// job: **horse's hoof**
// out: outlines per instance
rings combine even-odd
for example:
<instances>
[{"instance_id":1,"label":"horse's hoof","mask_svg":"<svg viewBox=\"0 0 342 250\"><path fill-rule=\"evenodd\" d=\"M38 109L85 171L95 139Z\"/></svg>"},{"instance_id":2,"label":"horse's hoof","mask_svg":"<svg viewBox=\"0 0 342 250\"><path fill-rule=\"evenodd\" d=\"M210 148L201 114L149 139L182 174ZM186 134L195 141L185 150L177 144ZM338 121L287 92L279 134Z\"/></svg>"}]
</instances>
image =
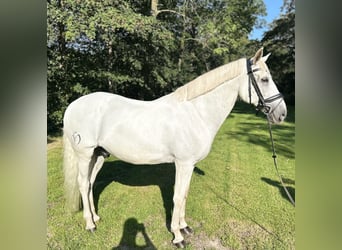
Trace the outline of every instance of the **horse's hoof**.
<instances>
[{"instance_id":1,"label":"horse's hoof","mask_svg":"<svg viewBox=\"0 0 342 250\"><path fill-rule=\"evenodd\" d=\"M87 229L90 233L94 233L96 231L96 227L88 229Z\"/></svg>"},{"instance_id":2,"label":"horse's hoof","mask_svg":"<svg viewBox=\"0 0 342 250\"><path fill-rule=\"evenodd\" d=\"M188 226L182 229L180 229L181 233L185 235L192 235L193 233L193 229L192 229Z\"/></svg>"},{"instance_id":3,"label":"horse's hoof","mask_svg":"<svg viewBox=\"0 0 342 250\"><path fill-rule=\"evenodd\" d=\"M183 241L176 243L172 243L178 248L185 248L186 246L186 244L184 240Z\"/></svg>"}]
</instances>

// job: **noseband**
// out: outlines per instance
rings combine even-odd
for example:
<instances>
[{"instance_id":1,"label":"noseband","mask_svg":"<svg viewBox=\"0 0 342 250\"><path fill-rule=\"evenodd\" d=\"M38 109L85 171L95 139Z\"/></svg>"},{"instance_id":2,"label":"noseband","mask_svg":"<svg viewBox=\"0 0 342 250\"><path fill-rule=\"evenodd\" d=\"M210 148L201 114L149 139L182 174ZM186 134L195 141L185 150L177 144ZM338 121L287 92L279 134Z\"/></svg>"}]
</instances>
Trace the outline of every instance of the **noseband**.
<instances>
[{"instance_id":1,"label":"noseband","mask_svg":"<svg viewBox=\"0 0 342 250\"><path fill-rule=\"evenodd\" d=\"M279 99L283 99L283 95L280 93L277 94L272 96L265 99L264 98L257 83L253 73L261 69L258 69L260 68L252 70L252 61L247 59L247 72L249 76L249 89L248 87L249 95L249 101L251 104L251 84L252 84L257 94L259 99L257 107L257 110L259 110L263 112L263 113L267 115L270 112L271 108L268 104L273 102Z\"/></svg>"}]
</instances>

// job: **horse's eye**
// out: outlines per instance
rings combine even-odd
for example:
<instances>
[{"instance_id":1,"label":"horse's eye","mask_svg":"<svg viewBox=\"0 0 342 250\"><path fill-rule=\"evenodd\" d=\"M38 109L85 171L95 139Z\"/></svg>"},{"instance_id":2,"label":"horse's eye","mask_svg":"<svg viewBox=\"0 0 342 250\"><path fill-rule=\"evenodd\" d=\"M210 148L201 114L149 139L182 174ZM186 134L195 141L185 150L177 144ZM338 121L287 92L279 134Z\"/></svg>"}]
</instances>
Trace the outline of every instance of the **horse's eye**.
<instances>
[{"instance_id":1,"label":"horse's eye","mask_svg":"<svg viewBox=\"0 0 342 250\"><path fill-rule=\"evenodd\" d=\"M260 79L262 80L261 81L265 83L268 83L269 79L268 77L264 77Z\"/></svg>"}]
</instances>

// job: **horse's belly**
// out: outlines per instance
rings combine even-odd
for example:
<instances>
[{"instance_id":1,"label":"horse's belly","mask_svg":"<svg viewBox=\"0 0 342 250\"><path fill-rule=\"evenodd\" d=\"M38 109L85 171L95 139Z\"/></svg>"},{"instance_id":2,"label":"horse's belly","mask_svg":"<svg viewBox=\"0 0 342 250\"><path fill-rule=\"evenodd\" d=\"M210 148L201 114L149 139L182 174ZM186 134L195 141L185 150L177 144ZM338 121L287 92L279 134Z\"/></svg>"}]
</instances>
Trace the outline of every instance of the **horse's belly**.
<instances>
[{"instance_id":1,"label":"horse's belly","mask_svg":"<svg viewBox=\"0 0 342 250\"><path fill-rule=\"evenodd\" d=\"M170 150L169 143L170 138L162 138L156 130L154 136L147 131L139 131L142 133L136 133L136 131L117 130L116 129L117 133L113 134L100 144L103 147L113 155L118 158L124 161L136 164L154 164L170 162L174 162L174 156Z\"/></svg>"},{"instance_id":2,"label":"horse's belly","mask_svg":"<svg viewBox=\"0 0 342 250\"><path fill-rule=\"evenodd\" d=\"M154 148L150 149L143 146L140 147L136 145L128 145L122 144L115 147L109 147L109 149L110 153L121 160L131 163L136 164L152 164L167 163L172 162L174 161L174 157L169 153Z\"/></svg>"}]
</instances>

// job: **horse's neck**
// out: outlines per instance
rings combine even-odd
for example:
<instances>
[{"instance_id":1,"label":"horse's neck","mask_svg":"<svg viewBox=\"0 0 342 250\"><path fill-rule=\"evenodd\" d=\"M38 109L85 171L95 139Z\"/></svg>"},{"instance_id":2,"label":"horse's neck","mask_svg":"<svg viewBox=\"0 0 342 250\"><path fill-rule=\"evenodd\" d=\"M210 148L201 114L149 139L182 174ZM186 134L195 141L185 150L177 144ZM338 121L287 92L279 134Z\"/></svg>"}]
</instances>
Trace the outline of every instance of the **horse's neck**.
<instances>
[{"instance_id":1,"label":"horse's neck","mask_svg":"<svg viewBox=\"0 0 342 250\"><path fill-rule=\"evenodd\" d=\"M231 111L237 99L240 86L240 84L244 82L245 79L243 75L242 75L230 81L226 82L207 93L192 100L191 101L196 108L202 118L208 125L209 130L215 135L222 124Z\"/></svg>"}]
</instances>

